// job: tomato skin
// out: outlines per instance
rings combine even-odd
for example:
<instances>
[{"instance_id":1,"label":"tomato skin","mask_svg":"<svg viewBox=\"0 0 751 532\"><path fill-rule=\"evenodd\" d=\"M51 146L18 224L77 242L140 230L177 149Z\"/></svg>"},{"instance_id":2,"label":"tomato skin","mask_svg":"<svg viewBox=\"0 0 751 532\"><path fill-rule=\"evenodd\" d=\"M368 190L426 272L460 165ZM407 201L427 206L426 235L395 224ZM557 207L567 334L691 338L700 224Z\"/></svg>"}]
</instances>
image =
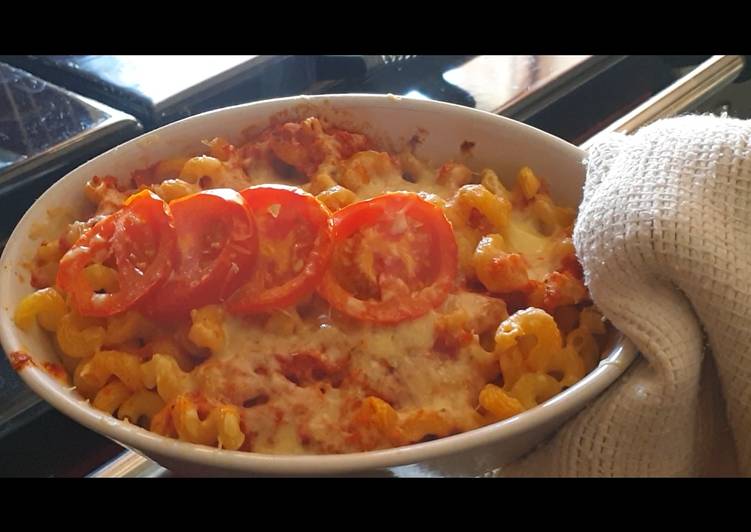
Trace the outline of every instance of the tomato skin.
<instances>
[{"instance_id":1,"label":"tomato skin","mask_svg":"<svg viewBox=\"0 0 751 532\"><path fill-rule=\"evenodd\" d=\"M236 191L229 189L211 189L174 200L170 204L175 226L179 255L175 269L167 281L141 304L142 310L148 317L167 322L188 319L191 310L210 304L222 302L246 281L253 272L258 252L258 234L254 218L242 196Z\"/></svg>"},{"instance_id":2,"label":"tomato skin","mask_svg":"<svg viewBox=\"0 0 751 532\"><path fill-rule=\"evenodd\" d=\"M332 248L330 211L312 195L296 187L281 185L260 185L247 188L241 192L258 222L259 238L262 247L274 246L274 242L284 240L291 232L303 227L315 234L315 240L306 244L310 249L304 259L304 266L296 275L268 287L264 277L269 261L260 253L257 270L253 278L233 294L226 302L227 309L233 314L250 314L289 307L314 292L328 265Z\"/></svg>"},{"instance_id":3,"label":"tomato skin","mask_svg":"<svg viewBox=\"0 0 751 532\"><path fill-rule=\"evenodd\" d=\"M455 289L458 266L458 251L453 231L442 210L413 193L397 192L382 195L350 205L336 212L332 218L334 243L336 247L360 230L369 226L394 220L401 214L422 225L423 230L431 236L430 260L433 271L432 283L419 290L400 295L397 299L377 300L359 299L340 284L332 268L326 272L318 291L333 307L353 318L383 324L391 324L419 317L443 303L448 294Z\"/></svg>"},{"instance_id":4,"label":"tomato skin","mask_svg":"<svg viewBox=\"0 0 751 532\"><path fill-rule=\"evenodd\" d=\"M149 191L144 191L128 198L124 207L100 221L80 237L61 259L56 281L57 287L71 295L71 305L82 316L105 317L120 313L134 306L166 280L176 260L176 241L175 230L170 210L165 202ZM114 256L120 290L110 294L95 294L83 270L91 263L105 261ZM147 265L142 254L152 255Z\"/></svg>"}]
</instances>

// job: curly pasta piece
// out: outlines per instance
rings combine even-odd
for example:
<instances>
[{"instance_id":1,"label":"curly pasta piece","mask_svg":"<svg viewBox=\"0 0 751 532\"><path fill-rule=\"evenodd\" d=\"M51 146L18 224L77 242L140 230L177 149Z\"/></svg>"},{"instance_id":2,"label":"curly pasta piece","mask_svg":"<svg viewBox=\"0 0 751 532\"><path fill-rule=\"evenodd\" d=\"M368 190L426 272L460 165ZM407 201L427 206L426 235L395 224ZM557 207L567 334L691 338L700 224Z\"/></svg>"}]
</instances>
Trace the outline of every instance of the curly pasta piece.
<instances>
[{"instance_id":1,"label":"curly pasta piece","mask_svg":"<svg viewBox=\"0 0 751 532\"><path fill-rule=\"evenodd\" d=\"M328 208L332 212L334 212L357 201L357 196L350 190L337 184L316 195L316 198Z\"/></svg>"},{"instance_id":2,"label":"curly pasta piece","mask_svg":"<svg viewBox=\"0 0 751 532\"><path fill-rule=\"evenodd\" d=\"M477 277L489 291L496 293L508 293L522 290L527 286L529 281L526 262L518 253L507 253L504 249L504 238L498 234L491 234L482 238L476 248L472 258L472 263Z\"/></svg>"},{"instance_id":3,"label":"curly pasta piece","mask_svg":"<svg viewBox=\"0 0 751 532\"><path fill-rule=\"evenodd\" d=\"M155 354L151 360L141 365L141 380L144 386L149 389L155 389L159 395L165 402L169 402L179 395L193 391L197 386L191 374L182 371L175 359L169 356L160 354Z\"/></svg>"},{"instance_id":4,"label":"curly pasta piece","mask_svg":"<svg viewBox=\"0 0 751 532\"><path fill-rule=\"evenodd\" d=\"M583 378L586 372L585 362L574 347L569 346L565 347L555 355L549 366L548 373L558 375L558 379L562 386L571 386Z\"/></svg>"},{"instance_id":5,"label":"curly pasta piece","mask_svg":"<svg viewBox=\"0 0 751 532\"><path fill-rule=\"evenodd\" d=\"M485 169L481 172L480 183L482 185L496 195L508 201L511 201L511 193L503 184L495 172L490 169Z\"/></svg>"},{"instance_id":6,"label":"curly pasta piece","mask_svg":"<svg viewBox=\"0 0 751 532\"><path fill-rule=\"evenodd\" d=\"M404 414L398 414L389 403L375 396L368 396L361 403L353 418L359 438L366 448L374 448L384 445L393 445L417 442L428 436L442 437L456 431L456 426L441 412L436 410L420 409Z\"/></svg>"},{"instance_id":7,"label":"curly pasta piece","mask_svg":"<svg viewBox=\"0 0 751 532\"><path fill-rule=\"evenodd\" d=\"M70 311L60 319L56 332L56 336L58 344L63 353L74 358L83 358L91 356L100 349L104 342L106 334L105 328L102 325L103 321L99 319L83 317Z\"/></svg>"},{"instance_id":8,"label":"curly pasta piece","mask_svg":"<svg viewBox=\"0 0 751 532\"><path fill-rule=\"evenodd\" d=\"M509 392L510 395L518 400L526 410L530 409L547 400L560 392L562 388L561 384L554 378L548 375L539 373L526 373L519 378Z\"/></svg>"},{"instance_id":9,"label":"curly pasta piece","mask_svg":"<svg viewBox=\"0 0 751 532\"><path fill-rule=\"evenodd\" d=\"M493 384L487 384L481 391L479 395L479 403L487 412L491 414L495 421L506 419L514 416L524 411L525 409L521 402L516 398L508 394L501 388Z\"/></svg>"},{"instance_id":10,"label":"curly pasta piece","mask_svg":"<svg viewBox=\"0 0 751 532\"><path fill-rule=\"evenodd\" d=\"M447 204L444 210L447 217L452 224L457 242L460 267L465 276L471 277L475 274L472 260L477 246L483 236L489 233L503 233L504 229L508 223L512 205L506 200L494 194L482 185L465 185L459 189Z\"/></svg>"},{"instance_id":11,"label":"curly pasta piece","mask_svg":"<svg viewBox=\"0 0 751 532\"><path fill-rule=\"evenodd\" d=\"M511 204L505 199L495 195L482 185L463 185L448 204L449 218L454 223L477 230L484 234L490 232L501 233L508 224L511 211Z\"/></svg>"},{"instance_id":12,"label":"curly pasta piece","mask_svg":"<svg viewBox=\"0 0 751 532\"><path fill-rule=\"evenodd\" d=\"M551 235L557 230L571 226L575 220L576 212L573 208L556 206L548 194L537 193L531 204L532 211L541 225L542 233L546 235Z\"/></svg>"},{"instance_id":13,"label":"curly pasta piece","mask_svg":"<svg viewBox=\"0 0 751 532\"><path fill-rule=\"evenodd\" d=\"M563 347L560 332L553 318L542 309L529 308L517 312L502 323L496 333L496 352L499 358L504 381L504 387L507 391L517 384L527 371L542 375L560 374L560 385L569 387L585 375L585 361L576 349L570 346ZM591 358L593 352L597 352L596 345L587 344L587 356Z\"/></svg>"},{"instance_id":14,"label":"curly pasta piece","mask_svg":"<svg viewBox=\"0 0 751 532\"><path fill-rule=\"evenodd\" d=\"M131 389L119 380L113 380L102 387L95 395L92 405L96 408L113 416L120 406L133 394Z\"/></svg>"},{"instance_id":15,"label":"curly pasta piece","mask_svg":"<svg viewBox=\"0 0 751 532\"><path fill-rule=\"evenodd\" d=\"M521 350L517 346L512 348L499 352L499 363L504 382L504 387L509 388L514 385L517 381L527 370L525 362L525 358Z\"/></svg>"},{"instance_id":16,"label":"curly pasta piece","mask_svg":"<svg viewBox=\"0 0 751 532\"><path fill-rule=\"evenodd\" d=\"M217 353L223 348L225 338L223 326L224 318L224 312L221 305L207 305L199 309L195 309L191 311L191 318L193 323L188 333L188 339L197 346L207 348L213 353Z\"/></svg>"},{"instance_id":17,"label":"curly pasta piece","mask_svg":"<svg viewBox=\"0 0 751 532\"><path fill-rule=\"evenodd\" d=\"M86 375L86 378L82 378L81 374L88 370L89 366L86 364L94 357L89 357L80 360L76 366L73 375L73 383L77 391L86 398L93 399L104 384L91 379L95 382L89 383L89 375Z\"/></svg>"},{"instance_id":18,"label":"curly pasta piece","mask_svg":"<svg viewBox=\"0 0 751 532\"><path fill-rule=\"evenodd\" d=\"M132 391L137 391L143 388L141 373L141 362L138 356L122 351L107 350L99 351L90 358L82 361L76 371L79 382L83 381L88 389L101 388L109 381L111 377L115 376Z\"/></svg>"},{"instance_id":19,"label":"curly pasta piece","mask_svg":"<svg viewBox=\"0 0 751 532\"><path fill-rule=\"evenodd\" d=\"M596 335L604 335L607 331L604 317L598 310L593 307L586 307L581 310L579 320L580 326L592 333Z\"/></svg>"},{"instance_id":20,"label":"curly pasta piece","mask_svg":"<svg viewBox=\"0 0 751 532\"><path fill-rule=\"evenodd\" d=\"M142 351L150 358L157 354L164 355L174 358L183 371L188 372L193 369L195 363L191 357L181 349L174 339L165 335L161 335L154 338L146 343Z\"/></svg>"},{"instance_id":21,"label":"curly pasta piece","mask_svg":"<svg viewBox=\"0 0 751 532\"><path fill-rule=\"evenodd\" d=\"M88 266L84 269L84 273L94 292L104 291L108 293L113 293L119 290L119 284L117 271L113 269L98 263L95 263Z\"/></svg>"},{"instance_id":22,"label":"curly pasta piece","mask_svg":"<svg viewBox=\"0 0 751 532\"><path fill-rule=\"evenodd\" d=\"M389 403L375 396L368 396L361 403L354 417L355 423L366 428L373 428L377 434L385 438L391 442L396 442L400 440L401 434L398 424L398 414Z\"/></svg>"},{"instance_id":23,"label":"curly pasta piece","mask_svg":"<svg viewBox=\"0 0 751 532\"><path fill-rule=\"evenodd\" d=\"M517 182L521 190L524 197L528 200L534 198L540 189L541 183L530 167L525 166L520 169L517 176Z\"/></svg>"},{"instance_id":24,"label":"curly pasta piece","mask_svg":"<svg viewBox=\"0 0 751 532\"><path fill-rule=\"evenodd\" d=\"M120 191L118 187L117 179L112 176L99 177L95 176L88 181L84 189L85 196L94 204L97 205L97 213L106 214L113 212L122 206L123 202L127 196L124 192Z\"/></svg>"},{"instance_id":25,"label":"curly pasta piece","mask_svg":"<svg viewBox=\"0 0 751 532\"><path fill-rule=\"evenodd\" d=\"M330 165L323 163L311 178L309 184L303 186L302 188L308 192L317 196L326 191L339 186L336 180L331 175L336 172L335 168L329 168ZM318 199L323 202L323 197Z\"/></svg>"},{"instance_id":26,"label":"curly pasta piece","mask_svg":"<svg viewBox=\"0 0 751 532\"><path fill-rule=\"evenodd\" d=\"M33 262L31 274L31 285L35 288L43 288L50 287L54 285L57 272L60 260L64 254L65 250L60 239L49 242L42 242L37 249Z\"/></svg>"},{"instance_id":27,"label":"curly pasta piece","mask_svg":"<svg viewBox=\"0 0 751 532\"><path fill-rule=\"evenodd\" d=\"M225 405L212 408L210 413L206 419L200 420L196 403L189 397L185 395L179 395L175 400L172 417L175 428L180 439L188 442L212 446L218 443L221 449L237 450L245 440L245 436L241 429L239 415L235 406Z\"/></svg>"},{"instance_id":28,"label":"curly pasta piece","mask_svg":"<svg viewBox=\"0 0 751 532\"><path fill-rule=\"evenodd\" d=\"M123 420L127 419L132 423L137 423L144 417L147 421L147 427L155 415L164 408L165 403L157 393L147 390L140 390L131 395L119 406L117 414L119 419Z\"/></svg>"},{"instance_id":29,"label":"curly pasta piece","mask_svg":"<svg viewBox=\"0 0 751 532\"><path fill-rule=\"evenodd\" d=\"M598 345L591 332L585 326L581 326L568 334L566 340L566 348L571 350L576 354L576 358L582 361L581 373L583 374L597 366L600 356L600 350ZM578 372L578 368L572 368L571 375L572 379Z\"/></svg>"},{"instance_id":30,"label":"curly pasta piece","mask_svg":"<svg viewBox=\"0 0 751 532\"><path fill-rule=\"evenodd\" d=\"M195 183L190 183L181 179L167 179L160 183L161 184L152 185L151 190L165 201L168 202L202 191L201 187Z\"/></svg>"},{"instance_id":31,"label":"curly pasta piece","mask_svg":"<svg viewBox=\"0 0 751 532\"><path fill-rule=\"evenodd\" d=\"M501 323L496 333L495 341L497 350L506 351L514 347L519 347L526 356L527 362L542 369L544 359L548 357L547 353L552 353L561 349L562 341L558 328L553 318L544 310L536 308L529 308L518 311Z\"/></svg>"},{"instance_id":32,"label":"curly pasta piece","mask_svg":"<svg viewBox=\"0 0 751 532\"><path fill-rule=\"evenodd\" d=\"M152 417L149 427L149 430L157 434L167 437L177 439L178 435L175 429L172 417L172 413L174 405L174 401L166 405Z\"/></svg>"},{"instance_id":33,"label":"curly pasta piece","mask_svg":"<svg viewBox=\"0 0 751 532\"><path fill-rule=\"evenodd\" d=\"M17 306L14 315L14 322L21 330L29 330L36 319L41 327L47 331L54 332L58 329L60 323L67 310L67 306L61 294L52 288L46 288L36 291L28 295L21 300Z\"/></svg>"},{"instance_id":34,"label":"curly pasta piece","mask_svg":"<svg viewBox=\"0 0 751 532\"><path fill-rule=\"evenodd\" d=\"M245 435L242 430L239 415L235 407L226 405L214 410L212 414L216 414L216 419L215 424L217 428L217 442L220 448L231 450L236 450L240 448L245 440Z\"/></svg>"},{"instance_id":35,"label":"curly pasta piece","mask_svg":"<svg viewBox=\"0 0 751 532\"><path fill-rule=\"evenodd\" d=\"M223 162L214 157L202 155L188 159L184 164L180 172L179 179L185 182L193 184L197 184L202 178L207 177L215 181L220 180L223 170Z\"/></svg>"},{"instance_id":36,"label":"curly pasta piece","mask_svg":"<svg viewBox=\"0 0 751 532\"><path fill-rule=\"evenodd\" d=\"M400 428L405 442L416 442L421 440L428 436L443 437L455 432L456 427L445 415L438 411L425 409L420 409L405 416L400 422Z\"/></svg>"}]
</instances>

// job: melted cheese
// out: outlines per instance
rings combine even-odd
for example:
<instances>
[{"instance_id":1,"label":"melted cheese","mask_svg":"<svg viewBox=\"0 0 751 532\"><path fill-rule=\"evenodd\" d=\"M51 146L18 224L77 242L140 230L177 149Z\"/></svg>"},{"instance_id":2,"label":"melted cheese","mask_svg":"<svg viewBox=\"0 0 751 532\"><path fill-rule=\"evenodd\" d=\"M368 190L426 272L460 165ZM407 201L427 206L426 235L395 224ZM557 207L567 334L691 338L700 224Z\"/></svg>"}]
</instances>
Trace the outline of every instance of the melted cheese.
<instances>
[{"instance_id":1,"label":"melted cheese","mask_svg":"<svg viewBox=\"0 0 751 532\"><path fill-rule=\"evenodd\" d=\"M543 235L537 228L534 217L529 212L513 210L510 220L504 235L508 251L519 253L526 261L528 265L528 275L530 279L541 281L547 274L555 270L559 265L559 259L554 250L559 239Z\"/></svg>"},{"instance_id":2,"label":"melted cheese","mask_svg":"<svg viewBox=\"0 0 751 532\"><path fill-rule=\"evenodd\" d=\"M325 317L299 321L291 334L269 332L260 322L229 316L224 322L225 348L195 370L201 389L236 405L262 394L269 396L268 402L244 410L245 423L255 434L254 450L261 452L289 453L313 450L319 452L344 452L356 450L345 438L341 421L347 418L346 409L369 395L384 397L405 413L422 409L439 410L459 428L471 426L480 389L498 370L496 356L483 350L475 338L451 358L434 352L436 320L447 312L462 308L469 316L478 317L487 311L487 297L462 291L450 296L442 307L419 318L392 326L384 326ZM320 353L332 365L342 367L345 374L354 377L337 388L325 381L298 384L289 380L279 359L301 353ZM306 434L307 442L301 443L300 434Z\"/></svg>"}]
</instances>

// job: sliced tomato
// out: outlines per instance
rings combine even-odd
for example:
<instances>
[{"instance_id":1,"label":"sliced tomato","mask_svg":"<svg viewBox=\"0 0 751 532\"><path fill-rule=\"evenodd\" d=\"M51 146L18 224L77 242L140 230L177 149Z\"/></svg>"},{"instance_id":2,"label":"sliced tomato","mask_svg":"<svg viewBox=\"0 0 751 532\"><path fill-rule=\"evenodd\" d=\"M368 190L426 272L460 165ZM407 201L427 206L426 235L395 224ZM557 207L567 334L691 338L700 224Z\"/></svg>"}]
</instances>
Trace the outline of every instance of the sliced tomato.
<instances>
[{"instance_id":1,"label":"sliced tomato","mask_svg":"<svg viewBox=\"0 0 751 532\"><path fill-rule=\"evenodd\" d=\"M214 189L204 191L172 201L170 205L176 230L179 255L175 270L167 281L141 304L144 313L157 319L170 321L189 317L190 310L209 304L223 301L246 281L253 272L258 251L258 235L255 222L242 195L232 189Z\"/></svg>"},{"instance_id":2,"label":"sliced tomato","mask_svg":"<svg viewBox=\"0 0 751 532\"><path fill-rule=\"evenodd\" d=\"M328 264L332 243L329 211L312 195L296 187L281 185L261 185L248 188L242 194L254 215L258 226L260 251L256 270L252 278L228 299L226 306L230 312L241 314L255 313L288 307L314 292Z\"/></svg>"},{"instance_id":3,"label":"sliced tomato","mask_svg":"<svg viewBox=\"0 0 751 532\"><path fill-rule=\"evenodd\" d=\"M334 250L330 267L327 271L318 291L333 307L354 318L380 323L394 323L421 316L442 303L455 286L457 271L457 247L453 231L442 210L413 193L399 192L383 195L347 206L333 214Z\"/></svg>"},{"instance_id":4,"label":"sliced tomato","mask_svg":"<svg viewBox=\"0 0 751 532\"><path fill-rule=\"evenodd\" d=\"M176 258L176 241L175 230L169 208L165 202L149 191L144 191L128 199L121 209L103 219L82 235L61 260L56 280L57 287L70 294L72 307L82 316L104 317L123 312L145 297L169 276ZM119 289L111 293L95 293L86 276L84 269L94 263L110 265L116 269Z\"/></svg>"}]
</instances>

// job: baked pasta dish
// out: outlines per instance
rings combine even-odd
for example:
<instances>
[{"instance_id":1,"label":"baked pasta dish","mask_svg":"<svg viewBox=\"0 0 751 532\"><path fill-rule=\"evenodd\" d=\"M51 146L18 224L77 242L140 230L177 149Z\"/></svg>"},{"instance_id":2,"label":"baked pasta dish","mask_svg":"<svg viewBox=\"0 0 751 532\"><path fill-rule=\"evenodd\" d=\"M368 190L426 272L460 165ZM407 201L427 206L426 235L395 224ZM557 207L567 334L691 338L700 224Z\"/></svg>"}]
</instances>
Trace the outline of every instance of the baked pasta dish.
<instances>
[{"instance_id":1,"label":"baked pasta dish","mask_svg":"<svg viewBox=\"0 0 751 532\"><path fill-rule=\"evenodd\" d=\"M319 116L302 120L278 121L238 139L206 138L204 153L160 161L126 176L93 175L82 191L91 202L91 212L59 231L59 238L41 242L30 266L33 291L18 304L13 318L20 329L46 329L59 352L62 365L54 372L100 410L164 436L225 449L264 453L347 453L395 447L460 433L520 414L573 385L597 365L608 338L605 320L591 304L571 239L575 210L554 204L532 161L515 175L499 176L490 168L474 171L460 160L428 162L416 157L417 136L400 149L388 150L364 134L336 127Z\"/></svg>"}]
</instances>

